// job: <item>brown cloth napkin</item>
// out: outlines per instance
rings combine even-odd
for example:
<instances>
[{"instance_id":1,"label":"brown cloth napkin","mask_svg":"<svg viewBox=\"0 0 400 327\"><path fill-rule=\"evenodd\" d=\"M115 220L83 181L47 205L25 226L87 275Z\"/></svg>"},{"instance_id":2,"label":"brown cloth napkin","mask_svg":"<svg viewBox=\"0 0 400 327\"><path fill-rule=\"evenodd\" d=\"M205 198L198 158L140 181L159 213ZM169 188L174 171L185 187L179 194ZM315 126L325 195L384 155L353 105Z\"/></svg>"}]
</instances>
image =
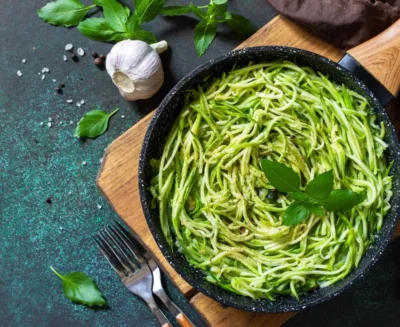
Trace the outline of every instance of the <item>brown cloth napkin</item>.
<instances>
[{"instance_id":1,"label":"brown cloth napkin","mask_svg":"<svg viewBox=\"0 0 400 327\"><path fill-rule=\"evenodd\" d=\"M400 18L400 0L298 0L268 0L271 5L279 12L292 20L305 26L340 49L346 50L355 46L373 37L383 31Z\"/></svg>"}]
</instances>

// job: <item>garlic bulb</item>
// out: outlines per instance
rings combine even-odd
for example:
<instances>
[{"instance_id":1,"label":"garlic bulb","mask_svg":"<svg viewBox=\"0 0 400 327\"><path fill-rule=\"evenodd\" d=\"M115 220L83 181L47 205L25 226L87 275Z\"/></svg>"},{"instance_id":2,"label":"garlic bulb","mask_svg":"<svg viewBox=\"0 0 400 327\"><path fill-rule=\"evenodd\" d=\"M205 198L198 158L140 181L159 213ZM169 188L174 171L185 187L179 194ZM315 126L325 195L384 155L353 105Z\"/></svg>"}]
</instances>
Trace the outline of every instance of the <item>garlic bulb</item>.
<instances>
[{"instance_id":1,"label":"garlic bulb","mask_svg":"<svg viewBox=\"0 0 400 327\"><path fill-rule=\"evenodd\" d=\"M136 40L125 40L115 44L107 56L106 63L106 69L108 73L124 98L131 101L150 98L161 88L164 80L164 74L161 61L159 54L168 48L166 41L161 41L157 43L150 45L142 41Z\"/></svg>"}]
</instances>

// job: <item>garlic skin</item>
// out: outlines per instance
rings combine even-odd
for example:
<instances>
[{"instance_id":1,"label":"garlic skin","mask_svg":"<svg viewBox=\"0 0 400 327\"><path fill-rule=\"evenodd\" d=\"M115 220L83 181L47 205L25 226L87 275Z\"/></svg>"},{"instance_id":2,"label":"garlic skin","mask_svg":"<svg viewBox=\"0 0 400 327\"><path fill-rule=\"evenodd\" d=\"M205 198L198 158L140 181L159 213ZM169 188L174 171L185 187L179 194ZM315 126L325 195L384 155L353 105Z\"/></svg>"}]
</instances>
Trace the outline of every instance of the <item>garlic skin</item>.
<instances>
[{"instance_id":1,"label":"garlic skin","mask_svg":"<svg viewBox=\"0 0 400 327\"><path fill-rule=\"evenodd\" d=\"M162 86L164 79L164 74L161 61L159 54L168 48L167 42L163 41L150 45L142 41L136 40L125 40L115 44L107 56L106 63L106 70L111 77L114 83L119 89L120 93L126 100L133 101L140 99L147 99L153 96Z\"/></svg>"}]
</instances>

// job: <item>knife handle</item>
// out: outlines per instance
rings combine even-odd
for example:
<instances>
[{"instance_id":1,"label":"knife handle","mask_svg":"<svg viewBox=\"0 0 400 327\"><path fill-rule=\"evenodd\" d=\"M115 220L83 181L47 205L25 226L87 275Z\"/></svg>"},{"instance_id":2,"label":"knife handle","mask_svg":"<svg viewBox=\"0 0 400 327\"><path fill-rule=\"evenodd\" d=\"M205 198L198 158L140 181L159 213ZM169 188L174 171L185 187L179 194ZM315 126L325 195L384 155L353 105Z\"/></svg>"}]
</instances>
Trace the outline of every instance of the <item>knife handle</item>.
<instances>
[{"instance_id":1,"label":"knife handle","mask_svg":"<svg viewBox=\"0 0 400 327\"><path fill-rule=\"evenodd\" d=\"M400 18L394 24L380 34L369 40L349 50L348 53L353 57L377 79L395 98L398 93L400 88Z\"/></svg>"}]
</instances>

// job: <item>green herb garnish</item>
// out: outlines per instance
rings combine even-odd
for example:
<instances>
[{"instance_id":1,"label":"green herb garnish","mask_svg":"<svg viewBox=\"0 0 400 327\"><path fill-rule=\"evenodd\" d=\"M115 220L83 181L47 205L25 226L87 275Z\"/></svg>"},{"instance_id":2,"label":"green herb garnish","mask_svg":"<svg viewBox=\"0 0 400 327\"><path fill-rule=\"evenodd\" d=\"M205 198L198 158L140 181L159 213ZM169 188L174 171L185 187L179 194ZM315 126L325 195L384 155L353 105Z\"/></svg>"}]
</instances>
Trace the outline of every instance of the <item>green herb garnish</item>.
<instances>
[{"instance_id":1,"label":"green herb garnish","mask_svg":"<svg viewBox=\"0 0 400 327\"><path fill-rule=\"evenodd\" d=\"M254 32L254 28L248 19L239 15L232 14L226 10L227 0L211 0L207 6L196 6L192 4L185 6L170 6L162 9L162 14L168 16L177 16L192 13L198 17L201 21L196 25L194 42L196 51L199 56L203 55L214 39L216 35L217 24L223 23L227 23L232 30L243 35L248 35Z\"/></svg>"},{"instance_id":2,"label":"green herb garnish","mask_svg":"<svg viewBox=\"0 0 400 327\"><path fill-rule=\"evenodd\" d=\"M57 0L57 1L48 3L43 7L37 11L39 17L50 24L58 26L63 26L68 27L75 26L81 22L84 18L90 9L96 7L96 5L86 6L82 4L79 0Z\"/></svg>"},{"instance_id":3,"label":"green herb garnish","mask_svg":"<svg viewBox=\"0 0 400 327\"><path fill-rule=\"evenodd\" d=\"M103 297L96 284L92 278L81 272L74 272L64 275L59 274L53 267L49 267L61 280L63 285L63 289L65 296L73 302L80 303L89 306L102 306L106 305L106 301Z\"/></svg>"},{"instance_id":4,"label":"green herb garnish","mask_svg":"<svg viewBox=\"0 0 400 327\"><path fill-rule=\"evenodd\" d=\"M365 195L357 193L350 190L333 190L334 182L333 170L318 175L306 185L305 192L300 191L300 176L293 170L284 164L262 158L261 163L264 172L270 183L279 191L287 194L295 200L286 209L283 221L283 225L291 226L296 225L307 219L310 213L320 216L324 214L322 207L326 210L336 212L349 210L365 200Z\"/></svg>"},{"instance_id":5,"label":"green herb garnish","mask_svg":"<svg viewBox=\"0 0 400 327\"><path fill-rule=\"evenodd\" d=\"M120 109L115 109L112 113L107 113L99 109L95 109L86 113L81 119L78 123L74 135L75 137L86 138L95 138L103 134L107 129L109 119Z\"/></svg>"},{"instance_id":6,"label":"green herb garnish","mask_svg":"<svg viewBox=\"0 0 400 327\"><path fill-rule=\"evenodd\" d=\"M77 28L82 34L90 39L100 41L120 41L128 39L142 40L149 43L153 43L157 42L155 34L142 28L143 23L151 21L160 13L163 6L166 0L135 0L136 10L132 14L129 8L124 6L116 0L93 0L94 5L85 6L78 0L57 0L57 1L49 3L37 11L39 16L44 20L52 25L69 27L78 25ZM96 18L90 18L83 20L90 9L95 8L97 5L103 9L104 17Z\"/></svg>"}]
</instances>

